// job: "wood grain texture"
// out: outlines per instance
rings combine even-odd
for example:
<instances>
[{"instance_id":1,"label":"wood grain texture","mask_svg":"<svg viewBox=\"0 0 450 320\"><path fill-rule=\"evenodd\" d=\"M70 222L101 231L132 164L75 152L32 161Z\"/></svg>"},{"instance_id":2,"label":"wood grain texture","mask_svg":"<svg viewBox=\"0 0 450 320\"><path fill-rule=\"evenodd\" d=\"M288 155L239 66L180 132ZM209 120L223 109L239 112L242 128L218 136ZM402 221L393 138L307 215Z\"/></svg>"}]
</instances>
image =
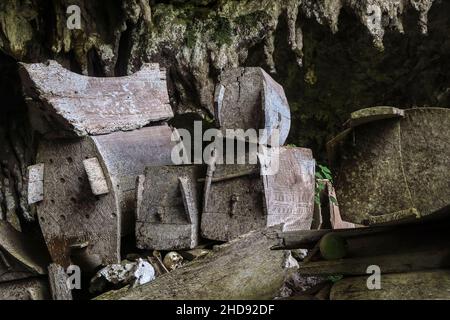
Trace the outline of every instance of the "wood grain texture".
<instances>
[{"instance_id":1,"label":"wood grain texture","mask_svg":"<svg viewBox=\"0 0 450 320\"><path fill-rule=\"evenodd\" d=\"M45 279L35 278L30 278L17 281L10 282L4 283L0 283L0 300L50 300L50 295L47 281Z\"/></svg>"},{"instance_id":2,"label":"wood grain texture","mask_svg":"<svg viewBox=\"0 0 450 320\"><path fill-rule=\"evenodd\" d=\"M176 142L171 139L173 131L169 126L165 125L147 127L128 132L117 132L106 135L92 137L99 154L99 159L103 164L114 185L120 205L121 219L121 232L123 235L132 233L134 229L136 205L136 178L144 173L146 166L159 166L172 164L171 153Z\"/></svg>"},{"instance_id":3,"label":"wood grain texture","mask_svg":"<svg viewBox=\"0 0 450 320\"><path fill-rule=\"evenodd\" d=\"M96 256L105 264L119 263L120 259L119 253L120 233L119 219L120 215L119 202L115 191L101 196L95 196L92 192L90 185L83 163L85 159L100 157L94 142L90 137L80 139L70 140L59 139L50 141L42 140L39 146L37 158L39 162L45 163L44 187L45 191L44 201L37 205L37 211L42 231L47 243L48 248L54 262L66 268L71 264L71 250L83 243L88 243L85 251L88 256ZM114 190L110 177L106 175L109 190ZM103 168L104 172L108 172L105 166Z\"/></svg>"},{"instance_id":4,"label":"wood grain texture","mask_svg":"<svg viewBox=\"0 0 450 320\"><path fill-rule=\"evenodd\" d=\"M131 130L145 126L152 122L170 119L173 115L168 96L165 71L161 70L158 64L144 64L141 70L132 75L123 77L107 78L88 77L74 73L64 68L55 61L44 63L28 64L22 63L20 71L25 93L35 101L29 107L36 108L42 119L50 124L47 129L51 132L41 132L53 136L79 136L103 134L121 130Z\"/></svg>"},{"instance_id":5,"label":"wood grain texture","mask_svg":"<svg viewBox=\"0 0 450 320\"><path fill-rule=\"evenodd\" d=\"M283 224L283 231L302 230L310 230L312 224L314 205L315 179L315 161L312 156L312 151L309 149L299 148L281 147L278 154L279 164L279 168L275 174L262 176L264 184L265 206L267 209L267 226Z\"/></svg>"},{"instance_id":6,"label":"wood grain texture","mask_svg":"<svg viewBox=\"0 0 450 320\"><path fill-rule=\"evenodd\" d=\"M266 214L264 206L264 189L262 180L259 174L259 170L258 165L238 165L224 164L222 165L217 165L213 173L210 185L204 196L206 203L201 220L201 232L204 238L215 240L227 241L249 232L253 230L260 229L266 226ZM224 177L235 176L230 179ZM249 174L249 172L257 172L254 174ZM238 174L244 172L244 175Z\"/></svg>"},{"instance_id":7,"label":"wood grain texture","mask_svg":"<svg viewBox=\"0 0 450 320\"><path fill-rule=\"evenodd\" d=\"M161 166L147 167L145 171L145 179L143 183L142 199L137 211L136 224L136 234L137 246L142 249L173 250L194 248L198 243L199 236L201 193L201 185L196 181L204 175L203 166Z\"/></svg>"},{"instance_id":8,"label":"wood grain texture","mask_svg":"<svg viewBox=\"0 0 450 320\"><path fill-rule=\"evenodd\" d=\"M108 185L104 175L103 170L100 164L98 159L96 157L84 160L83 159L83 163L91 188L94 195L100 195L107 194L109 191Z\"/></svg>"},{"instance_id":9,"label":"wood grain texture","mask_svg":"<svg viewBox=\"0 0 450 320\"><path fill-rule=\"evenodd\" d=\"M435 270L431 271L415 272L384 275L381 278L381 290L369 290L367 287L367 276L346 278L339 281L332 287L330 294L330 300L450 300L450 270Z\"/></svg>"},{"instance_id":10,"label":"wood grain texture","mask_svg":"<svg viewBox=\"0 0 450 320\"><path fill-rule=\"evenodd\" d=\"M371 225L401 220L411 220L433 214L450 211L450 190L448 165L450 158L448 147L450 143L450 110L441 108L419 108L404 110L404 117L380 120L352 128L350 134L343 135L339 143L330 144L330 156L333 168L336 173L335 187L340 206L341 215L344 220L359 224Z\"/></svg>"},{"instance_id":11,"label":"wood grain texture","mask_svg":"<svg viewBox=\"0 0 450 320\"><path fill-rule=\"evenodd\" d=\"M219 246L211 253L180 268L159 277L147 284L133 289L124 288L120 290L106 293L96 298L100 300L130 299L147 300L167 299L178 300L210 299L215 300L222 299L226 300L239 299L271 299L275 297L284 282L286 277L292 269L289 263L291 258L288 252L270 250L276 235L276 227L268 230L258 230L242 236L226 244Z\"/></svg>"},{"instance_id":12,"label":"wood grain texture","mask_svg":"<svg viewBox=\"0 0 450 320\"><path fill-rule=\"evenodd\" d=\"M72 300L72 294L71 290L68 285L68 277L63 267L57 264L52 263L48 266L48 270L50 289L51 294L53 300Z\"/></svg>"},{"instance_id":13,"label":"wood grain texture","mask_svg":"<svg viewBox=\"0 0 450 320\"><path fill-rule=\"evenodd\" d=\"M278 158L278 170L269 175L262 175L268 172L261 169L260 165L247 164L243 165L236 165L225 164L217 165L211 179L211 183L203 198L206 203L202 216L201 233L206 238L216 240L227 241L252 230L275 225L284 224L284 230L307 230L311 228L313 213L315 179L314 175L315 163L310 149L281 147L279 153L271 156Z\"/></svg>"},{"instance_id":14,"label":"wood grain texture","mask_svg":"<svg viewBox=\"0 0 450 320\"><path fill-rule=\"evenodd\" d=\"M222 130L225 135L227 129L266 129L266 133L259 138L259 143L264 144L271 144L272 135L274 138L274 144L283 145L289 133L291 121L290 110L289 105L282 86L277 83L261 68L235 68L224 71L219 77L219 82L216 86L215 99L215 111L216 123ZM274 129L280 130L278 136L273 135Z\"/></svg>"}]
</instances>

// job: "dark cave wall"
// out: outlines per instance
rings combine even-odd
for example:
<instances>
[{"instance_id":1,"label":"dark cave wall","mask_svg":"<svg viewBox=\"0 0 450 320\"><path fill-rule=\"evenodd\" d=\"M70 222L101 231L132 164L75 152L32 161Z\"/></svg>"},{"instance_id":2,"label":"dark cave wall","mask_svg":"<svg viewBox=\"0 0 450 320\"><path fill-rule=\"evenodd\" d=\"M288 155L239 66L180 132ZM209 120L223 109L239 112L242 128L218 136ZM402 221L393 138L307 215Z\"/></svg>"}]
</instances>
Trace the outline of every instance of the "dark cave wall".
<instances>
[{"instance_id":1,"label":"dark cave wall","mask_svg":"<svg viewBox=\"0 0 450 320\"><path fill-rule=\"evenodd\" d=\"M450 106L450 1L412 0L318 0L236 1L226 0L162 1L134 0L130 1L44 0L3 0L0 4L0 140L1 155L0 188L0 218L19 216L23 224L33 215L26 203L25 167L34 161L34 136L30 127L17 75L17 61L33 62L55 59L73 71L95 76L119 76L137 71L143 62L159 62L168 69L168 83L172 106L179 115L195 112L208 119L212 117L214 81L223 69L236 66L261 66L285 87L293 117L289 143L312 148L320 163L326 161L324 149L325 142L338 132L349 113L360 108L377 105L391 105L404 108L428 106ZM78 4L82 10L82 30L67 30L65 9L72 4ZM374 26L370 24L374 5L381 10L382 24ZM428 33L423 35L425 20Z\"/></svg>"},{"instance_id":2,"label":"dark cave wall","mask_svg":"<svg viewBox=\"0 0 450 320\"><path fill-rule=\"evenodd\" d=\"M428 35L422 35L416 24L417 18L414 11L405 16L405 34L389 31L384 35L384 50L376 49L364 29L356 21L356 17L351 13L343 11L339 21L339 31L334 35L325 27L310 19L301 19L304 47L303 67L297 67L295 56L287 50L283 50L287 44L282 41L285 28L280 27L280 43L275 51L276 79L285 87L294 117L289 142L313 148L321 159L325 158L324 145L331 137L341 130L342 125L352 111L371 106L386 105L402 108L423 107L450 107L450 16L450 1L431 8L429 15Z\"/></svg>"}]
</instances>

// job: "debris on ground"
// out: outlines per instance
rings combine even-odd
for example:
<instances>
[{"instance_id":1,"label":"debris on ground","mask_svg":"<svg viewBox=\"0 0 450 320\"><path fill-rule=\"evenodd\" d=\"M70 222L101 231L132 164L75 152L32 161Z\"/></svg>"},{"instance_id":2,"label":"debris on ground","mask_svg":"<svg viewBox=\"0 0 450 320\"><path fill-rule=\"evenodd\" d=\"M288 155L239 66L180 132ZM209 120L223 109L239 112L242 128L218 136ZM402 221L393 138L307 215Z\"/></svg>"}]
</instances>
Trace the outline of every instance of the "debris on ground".
<instances>
[{"instance_id":1,"label":"debris on ground","mask_svg":"<svg viewBox=\"0 0 450 320\"><path fill-rule=\"evenodd\" d=\"M147 261L139 258L136 262L132 262L125 260L118 264L109 265L97 272L97 274L91 279L90 290L92 292L101 292L108 283L122 287L126 285L130 285L134 287L139 285L143 285L155 279L155 270L152 265Z\"/></svg>"}]
</instances>

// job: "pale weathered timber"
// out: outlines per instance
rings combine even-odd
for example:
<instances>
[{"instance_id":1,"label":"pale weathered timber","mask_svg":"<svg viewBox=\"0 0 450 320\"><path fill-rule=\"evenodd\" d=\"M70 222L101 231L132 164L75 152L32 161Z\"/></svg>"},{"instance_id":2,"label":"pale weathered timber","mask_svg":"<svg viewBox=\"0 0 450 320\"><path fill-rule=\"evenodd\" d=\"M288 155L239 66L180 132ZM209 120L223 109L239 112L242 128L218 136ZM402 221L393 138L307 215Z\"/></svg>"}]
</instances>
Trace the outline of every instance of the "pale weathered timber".
<instances>
[{"instance_id":1,"label":"pale weathered timber","mask_svg":"<svg viewBox=\"0 0 450 320\"><path fill-rule=\"evenodd\" d=\"M269 228L269 229L254 231L238 238L226 244L217 247L213 252L202 258L164 275L145 285L131 289L126 288L116 291L108 292L96 298L101 300L132 299L144 300L167 299L183 300L202 299L224 300L235 299L271 299L275 297L284 282L286 277L295 266L289 253L285 251L274 251L269 249L274 243L278 228Z\"/></svg>"},{"instance_id":2,"label":"pale weathered timber","mask_svg":"<svg viewBox=\"0 0 450 320\"><path fill-rule=\"evenodd\" d=\"M263 175L265 207L267 211L267 226L283 224L283 231L298 230L308 230L311 228L314 206L315 174L315 161L310 149L303 148L281 147L277 155L279 163L277 168L273 172Z\"/></svg>"},{"instance_id":3,"label":"pale weathered timber","mask_svg":"<svg viewBox=\"0 0 450 320\"><path fill-rule=\"evenodd\" d=\"M50 260L48 253L44 245L37 241L14 229L8 222L0 220L0 248L3 253L1 258L6 258L0 260L6 260L1 262L8 267L7 264L14 264L9 262L11 257L21 263L29 272L42 275L47 273L46 267ZM15 270L13 267L11 271Z\"/></svg>"},{"instance_id":4,"label":"pale weathered timber","mask_svg":"<svg viewBox=\"0 0 450 320\"><path fill-rule=\"evenodd\" d=\"M48 272L50 288L51 295L53 300L71 300L73 299L71 290L68 284L68 276L66 272L63 267L57 264L52 263L48 267Z\"/></svg>"},{"instance_id":5,"label":"pale weathered timber","mask_svg":"<svg viewBox=\"0 0 450 320\"><path fill-rule=\"evenodd\" d=\"M76 139L41 140L37 158L39 162L45 163L44 186L44 200L36 205L42 230L54 262L66 267L70 264L70 257L75 249L79 256L82 250L91 262L96 261L105 264L111 264L120 262L119 250L121 234L130 233L134 226L134 214L136 198L135 183L136 177L144 172L145 166L171 164L171 152L174 142L171 141L172 129L166 125L143 128L129 132L115 132L110 134ZM108 193L100 194L92 190L92 184L86 171L85 160L97 158L96 170L103 173L102 181L107 184Z\"/></svg>"},{"instance_id":6,"label":"pale weathered timber","mask_svg":"<svg viewBox=\"0 0 450 320\"><path fill-rule=\"evenodd\" d=\"M335 186L343 219L350 222L369 225L422 217L436 213L448 212L450 207L450 172L447 168L450 161L450 110L441 108L417 108L404 110L404 117L380 120L355 127L346 132L339 141L334 140L329 149L333 168L336 174Z\"/></svg>"},{"instance_id":7,"label":"pale weathered timber","mask_svg":"<svg viewBox=\"0 0 450 320\"><path fill-rule=\"evenodd\" d=\"M108 184L104 175L103 170L97 158L91 158L89 159L83 160L83 164L91 187L92 193L95 195L100 195L107 194L109 191Z\"/></svg>"},{"instance_id":8,"label":"pale weathered timber","mask_svg":"<svg viewBox=\"0 0 450 320\"><path fill-rule=\"evenodd\" d=\"M235 68L224 71L219 77L219 82L216 87L215 98L215 116L217 126L222 129L224 134L226 134L226 129L265 129L264 135L259 136L259 144L275 145L283 145L289 133L291 121L290 108L282 86L274 81L262 68ZM274 132L278 129L278 133Z\"/></svg>"},{"instance_id":9,"label":"pale weathered timber","mask_svg":"<svg viewBox=\"0 0 450 320\"><path fill-rule=\"evenodd\" d=\"M138 179L138 185L142 184L138 189L143 188L138 199L136 221L136 235L137 247L142 249L173 250L194 248L198 244L200 223L201 193L202 187L197 180L205 174L202 166L157 166L147 167L143 178Z\"/></svg>"},{"instance_id":10,"label":"pale weathered timber","mask_svg":"<svg viewBox=\"0 0 450 320\"><path fill-rule=\"evenodd\" d=\"M136 129L157 121L166 120L173 117L173 113L169 103L169 98L167 90L165 70L160 69L158 64L144 64L141 70L130 76L101 78L83 76L72 72L64 68L55 61L48 61L47 63L21 64L20 72L25 93L29 98L29 107L33 110L33 114L39 117L40 122L48 125L36 129L42 129L44 134L50 136L81 136L111 133L115 131Z\"/></svg>"},{"instance_id":11,"label":"pale weathered timber","mask_svg":"<svg viewBox=\"0 0 450 320\"><path fill-rule=\"evenodd\" d=\"M28 175L28 204L34 204L43 200L44 188L43 189L44 169L44 164L38 164L27 167Z\"/></svg>"},{"instance_id":12,"label":"pale weathered timber","mask_svg":"<svg viewBox=\"0 0 450 320\"><path fill-rule=\"evenodd\" d=\"M128 132L117 132L106 135L96 136L92 137L100 156L99 157L104 164L107 173L115 183L114 187L119 201L121 216L121 235L133 233L135 221L136 201L136 179L139 175L144 174L146 166L154 166L173 165L171 153L175 145L180 142L175 140L177 133L175 129L172 130L168 125L158 125Z\"/></svg>"},{"instance_id":13,"label":"pale weathered timber","mask_svg":"<svg viewBox=\"0 0 450 320\"><path fill-rule=\"evenodd\" d=\"M356 126L371 122L385 119L396 118L404 117L404 110L392 107L386 106L376 106L378 107L365 108L351 113L350 117L345 124L346 126L351 127L356 127Z\"/></svg>"},{"instance_id":14,"label":"pale weathered timber","mask_svg":"<svg viewBox=\"0 0 450 320\"><path fill-rule=\"evenodd\" d=\"M314 202L314 177L315 163L310 149L282 147L276 153L269 156L276 162L269 170L265 165L270 161L266 159L258 164L221 164L215 165L215 169L209 180L209 188L205 188L204 201L206 205L202 214L201 233L206 238L216 240L227 241L255 229L274 225L283 224L285 230L302 230L311 228Z\"/></svg>"},{"instance_id":15,"label":"pale weathered timber","mask_svg":"<svg viewBox=\"0 0 450 320\"><path fill-rule=\"evenodd\" d=\"M428 271L405 273L383 275L381 278L381 288L378 290L369 290L367 286L368 276L345 278L334 284L329 295L331 300L450 300L450 270L433 270Z\"/></svg>"},{"instance_id":16,"label":"pale weathered timber","mask_svg":"<svg viewBox=\"0 0 450 320\"><path fill-rule=\"evenodd\" d=\"M4 283L0 283L0 300L50 300L50 295L47 281L45 279L37 278L30 278L21 280L8 282Z\"/></svg>"}]
</instances>

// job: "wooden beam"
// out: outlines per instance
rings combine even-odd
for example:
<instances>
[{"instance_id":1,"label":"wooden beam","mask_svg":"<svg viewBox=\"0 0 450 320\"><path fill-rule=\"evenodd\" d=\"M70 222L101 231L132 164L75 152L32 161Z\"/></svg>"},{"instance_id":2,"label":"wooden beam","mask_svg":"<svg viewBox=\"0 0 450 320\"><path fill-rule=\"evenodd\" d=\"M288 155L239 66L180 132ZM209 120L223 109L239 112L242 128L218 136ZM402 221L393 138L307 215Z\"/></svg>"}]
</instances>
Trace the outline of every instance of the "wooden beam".
<instances>
[{"instance_id":1,"label":"wooden beam","mask_svg":"<svg viewBox=\"0 0 450 320\"><path fill-rule=\"evenodd\" d=\"M211 253L180 268L159 277L147 284L136 288L124 288L117 291L108 292L98 297L99 300L113 300L117 299L124 300L150 300L163 299L179 300L208 299L271 299L275 297L284 282L285 278L293 269L295 265L290 264L293 259L288 252L268 250L274 243L274 239L278 228L269 228L244 235L226 244L219 246Z\"/></svg>"},{"instance_id":2,"label":"wooden beam","mask_svg":"<svg viewBox=\"0 0 450 320\"><path fill-rule=\"evenodd\" d=\"M330 300L430 300L450 300L450 270L434 270L432 271L415 272L384 275L381 276L381 289L377 290L369 290L367 286L367 276L346 278L339 281L332 287L330 294Z\"/></svg>"}]
</instances>

